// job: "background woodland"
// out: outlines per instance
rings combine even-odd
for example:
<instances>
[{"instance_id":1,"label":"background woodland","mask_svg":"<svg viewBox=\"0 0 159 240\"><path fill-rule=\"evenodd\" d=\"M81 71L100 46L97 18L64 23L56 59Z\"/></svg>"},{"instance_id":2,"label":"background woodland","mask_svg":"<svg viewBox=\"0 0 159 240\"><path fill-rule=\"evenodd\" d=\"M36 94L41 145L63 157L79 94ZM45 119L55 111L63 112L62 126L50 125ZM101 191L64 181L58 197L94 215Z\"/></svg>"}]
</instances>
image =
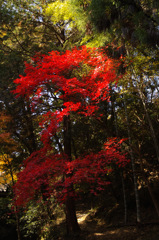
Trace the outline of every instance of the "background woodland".
<instances>
[{"instance_id":1,"label":"background woodland","mask_svg":"<svg viewBox=\"0 0 159 240\"><path fill-rule=\"evenodd\" d=\"M84 212L90 211L90 219L99 217L107 226L152 224L158 223L159 213L159 79L159 0L60 0L50 1L0 0L0 204L0 232L3 240L8 239L35 239L39 240L64 239L66 235L73 236L79 234L79 226L76 221L80 210ZM84 85L74 80L67 85L62 76L66 79L83 79L99 64L106 69L103 63L93 59L93 50L87 57L83 46L91 49L102 49L102 58L110 61L112 68L106 65L107 69L115 72L114 77L107 77L106 97L100 95L100 100L95 94L95 81L103 81L106 71L97 73L96 77L84 87L88 92L86 97L80 90ZM71 196L67 202L57 201L57 197L46 190L45 181L48 181L48 176L53 176L51 186L55 186L55 178L59 180L60 174L66 174L66 179L76 176L67 184L78 193L78 197ZM44 82L30 85L19 83L17 79L22 79L29 75L35 80L40 73L39 69L44 69L43 61L50 61L63 85L51 85L45 76ZM24 178L32 179L32 189L39 189L28 201L26 206L14 203L19 193L14 190L18 184L17 180L20 172L25 173ZM50 127L50 134L41 140L41 125L49 127L50 121L56 121L59 129L53 133L54 129ZM89 169L97 169L96 163L100 158L100 168L107 169L105 173L99 171L100 182L95 176L95 170L92 174L93 180L89 177ZM66 154L70 163L66 171L61 158L58 154ZM58 112L65 110L61 120L54 119L55 108ZM31 185L25 189L22 185L21 192L25 199ZM105 163L101 162L104 155L109 160L109 153L112 162ZM114 163L112 159L117 159L124 163L122 167ZM57 59L56 63L49 58L51 51ZM59 194L63 188L63 184L55 188ZM76 85L76 94L71 92L72 84ZM40 161L47 157L48 162L42 165ZM55 175L49 175L49 169L54 169ZM54 74L46 68L45 74ZM79 61L79 68L74 64L75 60ZM47 144L51 142L51 148L44 148ZM54 159L55 165L50 164L50 159ZM76 169L83 169L80 176ZM33 165L27 168L27 161ZM84 173L88 175L83 183ZM76 163L79 158L83 164ZM84 108L77 107L77 102ZM74 197L76 201L76 211L74 204ZM83 58L87 59L83 65ZM83 109L84 113L78 114ZM41 88L41 84L46 85Z\"/></svg>"}]
</instances>

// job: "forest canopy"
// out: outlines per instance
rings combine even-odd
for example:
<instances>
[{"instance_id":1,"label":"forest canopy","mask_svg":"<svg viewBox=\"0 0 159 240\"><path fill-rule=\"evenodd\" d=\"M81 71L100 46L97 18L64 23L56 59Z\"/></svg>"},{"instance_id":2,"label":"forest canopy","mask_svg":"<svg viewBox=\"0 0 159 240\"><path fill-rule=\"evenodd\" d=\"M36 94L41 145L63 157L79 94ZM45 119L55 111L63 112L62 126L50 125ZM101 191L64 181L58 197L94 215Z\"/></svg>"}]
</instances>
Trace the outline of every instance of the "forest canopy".
<instances>
[{"instance_id":1,"label":"forest canopy","mask_svg":"<svg viewBox=\"0 0 159 240\"><path fill-rule=\"evenodd\" d=\"M80 231L81 226L78 221L78 209L81 205L88 210L93 204L97 217L103 211L105 224L116 215L116 220L122 224L152 222L158 222L159 213L158 198L159 176L158 172L159 162L159 80L158 76L159 56L159 5L158 0L131 1L107 0L51 0L18 1L6 0L0 2L0 142L0 187L1 215L0 219L2 235L2 239L10 238L7 227L14 230L9 232L18 240L25 239L56 239L64 237L65 233L69 236ZM62 210L64 214L67 225L56 232L57 223Z\"/></svg>"}]
</instances>

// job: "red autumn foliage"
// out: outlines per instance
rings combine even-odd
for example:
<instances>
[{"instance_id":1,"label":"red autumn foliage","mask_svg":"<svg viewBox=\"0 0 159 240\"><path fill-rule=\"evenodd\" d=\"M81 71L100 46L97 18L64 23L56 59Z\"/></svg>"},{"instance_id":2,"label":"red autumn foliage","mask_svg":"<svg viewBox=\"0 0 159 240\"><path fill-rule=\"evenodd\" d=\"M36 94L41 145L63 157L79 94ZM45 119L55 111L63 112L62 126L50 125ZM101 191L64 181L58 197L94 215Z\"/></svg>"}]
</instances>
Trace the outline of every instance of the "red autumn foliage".
<instances>
[{"instance_id":1,"label":"red autumn foliage","mask_svg":"<svg viewBox=\"0 0 159 240\"><path fill-rule=\"evenodd\" d=\"M55 154L51 148L52 137L61 129L64 118L71 114L71 118L75 118L76 115L95 116L99 108L99 103L109 99L109 83L113 82L117 80L116 69L119 65L107 57L102 50L96 49L89 49L83 46L79 49L75 48L71 51L67 51L63 54L53 50L49 55L35 57L32 64L26 64L26 76L22 76L14 81L17 85L15 92L16 96L21 96L32 101L32 110L35 111L42 108L40 127L42 128L41 135L41 139L43 143L43 148L33 153L29 158L24 161L24 165L22 170L19 174L18 180L15 186L16 202L19 205L23 205L36 196L41 196L45 193L47 197L54 196L58 201L63 202L68 192L69 187L73 185L76 191L76 185L80 186L85 183L89 183L91 192L96 192L95 189L100 190L108 183L104 178L105 174L109 173L112 169L112 164L116 163L119 167L123 167L127 162L125 155L120 152L119 145L116 140L105 144L104 148L99 152L80 157L74 160L70 161L70 157L63 153ZM42 105L43 108L37 107Z\"/></svg>"},{"instance_id":2,"label":"red autumn foliage","mask_svg":"<svg viewBox=\"0 0 159 240\"><path fill-rule=\"evenodd\" d=\"M47 197L52 196L61 203L65 201L67 189L74 183L75 189L75 193L80 191L79 187L86 183L90 185L90 192L96 193L100 190L102 190L105 185L109 184L109 182L105 180L104 176L112 171L112 164L116 164L120 167L124 167L128 162L124 153L121 154L119 144L116 139L111 139L111 146L107 144L105 145L104 149L97 153L98 154L92 153L83 157L80 157L72 161L68 161L68 157L61 154L48 154L48 149L44 148L32 154L29 158L24 161L24 169L20 172L18 177L18 181L15 186L16 200L17 205L25 205L28 201L32 199L36 199L35 196L39 198L43 194L47 196ZM45 187L45 192L41 192L43 187ZM76 185L78 185L78 189L76 189Z\"/></svg>"}]
</instances>

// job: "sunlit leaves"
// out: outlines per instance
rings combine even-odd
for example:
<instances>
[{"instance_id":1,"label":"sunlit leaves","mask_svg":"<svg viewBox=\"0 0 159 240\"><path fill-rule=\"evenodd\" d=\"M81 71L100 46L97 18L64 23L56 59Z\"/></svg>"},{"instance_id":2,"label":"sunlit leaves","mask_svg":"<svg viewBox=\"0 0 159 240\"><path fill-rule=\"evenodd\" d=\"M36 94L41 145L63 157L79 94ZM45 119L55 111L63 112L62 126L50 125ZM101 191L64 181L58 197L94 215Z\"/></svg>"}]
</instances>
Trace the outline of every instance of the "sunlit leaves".
<instances>
[{"instance_id":1,"label":"sunlit leaves","mask_svg":"<svg viewBox=\"0 0 159 240\"><path fill-rule=\"evenodd\" d=\"M14 81L18 85L14 92L18 96L24 96L28 98L32 101L32 105L41 104L47 96L47 103L50 104L49 109L54 109L52 113L56 122L56 128L61 121L62 121L64 116L70 114L70 112L78 112L87 116L92 115L98 108L98 102L106 100L109 98L109 83L117 80L115 69L120 64L114 62L97 49L90 49L82 46L80 49L75 48L71 51L67 51L61 54L57 51L53 51L48 55L40 57L40 56L34 57L34 64L26 64L26 76L22 76ZM52 120L49 124L53 127L53 123Z\"/></svg>"},{"instance_id":2,"label":"sunlit leaves","mask_svg":"<svg viewBox=\"0 0 159 240\"><path fill-rule=\"evenodd\" d=\"M81 186L86 183L89 184L91 190L95 193L100 189L110 183L103 178L112 171L112 164L116 164L120 167L123 167L129 162L126 158L125 154L120 152L120 143L115 139L111 139L105 146L101 151L96 154L92 153L88 155L82 157L82 156L72 161L68 161L67 156L59 154L48 154L44 149L34 153L24 162L25 166L24 171L20 172L18 177L18 181L15 186L16 200L17 205L26 205L29 200L42 194L49 197L53 196L59 202L63 203L67 195L67 188L73 184L74 184L76 191L76 185ZM42 193L41 190L42 186L46 190ZM78 187L77 192L81 191Z\"/></svg>"},{"instance_id":3,"label":"sunlit leaves","mask_svg":"<svg viewBox=\"0 0 159 240\"><path fill-rule=\"evenodd\" d=\"M0 183L1 187L4 186L11 185L9 184L13 185L14 181L16 181L17 177L17 175L15 171L13 169L13 159L7 154L2 154L1 152L0 159Z\"/></svg>"},{"instance_id":4,"label":"sunlit leaves","mask_svg":"<svg viewBox=\"0 0 159 240\"><path fill-rule=\"evenodd\" d=\"M84 27L88 21L88 16L86 12L85 12L83 8L88 4L83 2L88 2L86 1L81 1L71 0L65 1L57 0L52 3L48 4L45 11L47 15L50 15L52 20L54 24L60 24L60 23L62 20L64 24L66 24L68 31L77 26L80 31L86 30L85 29L85 27Z\"/></svg>"},{"instance_id":5,"label":"sunlit leaves","mask_svg":"<svg viewBox=\"0 0 159 240\"><path fill-rule=\"evenodd\" d=\"M22 205L31 199L42 194L46 194L46 197L54 196L58 201L62 203L68 194L74 194L67 190L73 185L80 185L87 182L91 187L91 191L96 193L96 189L101 189L109 183L103 177L111 171L111 164L116 164L120 167L125 165L127 162L125 155L120 153L119 144L115 144L114 140L105 146L102 150L97 153L92 152L87 155L80 156L70 162L70 156L68 156L62 151L59 153L55 154L52 145L54 135L61 131L65 131L66 126L62 123L69 115L71 120L76 120L78 116L89 117L95 117L99 107L99 103L109 99L109 83L117 81L116 70L120 64L107 57L104 50L95 48L89 49L84 46L79 49L75 48L62 53L53 50L49 55L37 56L33 59L33 64L26 64L25 76L21 76L15 80L17 87L14 92L18 97L23 96L35 105L32 112L38 111L39 106L43 106L40 124L41 130L41 140L43 143L43 148L33 153L24 163L24 168L19 175L17 183L15 187L16 199L17 204Z\"/></svg>"}]
</instances>

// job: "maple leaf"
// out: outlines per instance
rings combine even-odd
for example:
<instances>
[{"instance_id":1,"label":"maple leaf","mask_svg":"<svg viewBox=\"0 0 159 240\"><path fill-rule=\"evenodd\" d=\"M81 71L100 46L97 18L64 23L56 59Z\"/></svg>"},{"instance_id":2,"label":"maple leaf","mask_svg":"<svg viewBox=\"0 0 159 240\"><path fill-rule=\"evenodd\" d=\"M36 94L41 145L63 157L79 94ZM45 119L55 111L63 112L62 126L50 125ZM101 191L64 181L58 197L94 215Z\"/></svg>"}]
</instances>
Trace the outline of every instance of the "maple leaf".
<instances>
[{"instance_id":1,"label":"maple leaf","mask_svg":"<svg viewBox=\"0 0 159 240\"><path fill-rule=\"evenodd\" d=\"M71 190L71 186L81 185L87 182L91 187L91 191L95 194L110 182L104 180L104 176L112 171L111 163L115 163L120 167L124 167L128 162L125 155L119 151L120 141L118 143L117 139L111 139L105 144L103 149L97 153L91 153L85 156L80 156L76 159L72 159L65 150L66 146L66 139L63 140L64 144L64 151L58 154L53 154L53 150L51 146L53 136L58 133L62 129L64 133L69 124L69 119L73 120L79 115L86 117L95 116L99 109L99 103L109 99L109 83L117 81L118 77L116 75L115 70L119 65L110 59L99 49L91 49L83 46L80 48L75 48L62 53L55 51L50 52L49 55L36 56L32 59L34 64L26 64L25 76L21 76L14 81L17 85L14 93L18 96L29 98L33 105L37 105L37 107L34 106L33 111L42 105L43 112L41 114L41 120L39 124L41 128L41 139L43 146L40 150L33 153L29 158L24 161L24 166L18 177L18 180L15 186L15 200L17 204L24 205L35 196L41 195L41 189L46 189L42 194L47 194L48 197L52 195L60 202L64 202L68 194L73 196L75 192ZM64 124L65 119L67 124Z\"/></svg>"}]
</instances>

